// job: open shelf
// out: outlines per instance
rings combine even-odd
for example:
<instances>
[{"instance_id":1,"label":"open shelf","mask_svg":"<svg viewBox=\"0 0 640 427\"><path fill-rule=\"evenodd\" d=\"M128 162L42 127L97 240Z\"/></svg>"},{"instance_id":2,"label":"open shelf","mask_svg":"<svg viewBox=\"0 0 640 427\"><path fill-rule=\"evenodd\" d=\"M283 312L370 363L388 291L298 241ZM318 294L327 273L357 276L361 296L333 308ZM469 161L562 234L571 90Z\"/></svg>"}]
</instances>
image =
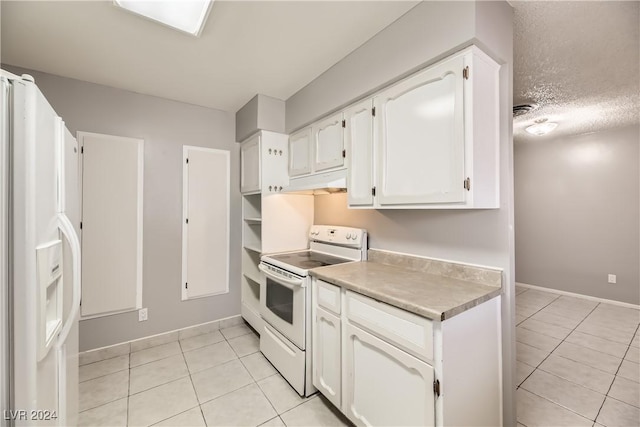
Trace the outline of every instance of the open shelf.
<instances>
[{"instance_id":1,"label":"open shelf","mask_svg":"<svg viewBox=\"0 0 640 427\"><path fill-rule=\"evenodd\" d=\"M252 248L258 248L258 251L261 251L262 247L262 232L261 223L251 223L245 222L243 225L243 242L245 247Z\"/></svg>"},{"instance_id":2,"label":"open shelf","mask_svg":"<svg viewBox=\"0 0 640 427\"><path fill-rule=\"evenodd\" d=\"M252 195L243 195L243 218L248 219L253 219L260 220L262 217L262 195L260 193Z\"/></svg>"},{"instance_id":3,"label":"open shelf","mask_svg":"<svg viewBox=\"0 0 640 427\"><path fill-rule=\"evenodd\" d=\"M249 273L244 273L243 276L248 280L255 283L260 284L261 280L259 276L256 277Z\"/></svg>"},{"instance_id":4,"label":"open shelf","mask_svg":"<svg viewBox=\"0 0 640 427\"><path fill-rule=\"evenodd\" d=\"M244 249L251 251L258 254L261 254L261 248L257 247L250 246L248 245L244 245Z\"/></svg>"}]
</instances>

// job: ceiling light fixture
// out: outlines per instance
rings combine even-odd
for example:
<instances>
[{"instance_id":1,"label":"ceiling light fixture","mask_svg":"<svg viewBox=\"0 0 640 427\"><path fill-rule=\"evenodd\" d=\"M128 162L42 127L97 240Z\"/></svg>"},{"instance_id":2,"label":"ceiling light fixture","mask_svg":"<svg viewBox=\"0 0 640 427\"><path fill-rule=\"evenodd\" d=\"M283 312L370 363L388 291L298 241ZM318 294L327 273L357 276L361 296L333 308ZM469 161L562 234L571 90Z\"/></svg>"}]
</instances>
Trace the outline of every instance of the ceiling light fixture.
<instances>
[{"instance_id":1,"label":"ceiling light fixture","mask_svg":"<svg viewBox=\"0 0 640 427\"><path fill-rule=\"evenodd\" d=\"M538 105L534 103L529 103L531 104L526 104L514 105L513 108L513 117L518 117L528 113L538 108Z\"/></svg>"},{"instance_id":2,"label":"ceiling light fixture","mask_svg":"<svg viewBox=\"0 0 640 427\"><path fill-rule=\"evenodd\" d=\"M544 135L552 131L556 128L558 124L554 122L548 122L546 118L542 119L536 120L534 124L525 128L525 131L533 135L539 136Z\"/></svg>"},{"instance_id":3,"label":"ceiling light fixture","mask_svg":"<svg viewBox=\"0 0 640 427\"><path fill-rule=\"evenodd\" d=\"M115 5L128 11L168 26L175 29L188 33L197 37L200 35L214 0L156 0L152 1L146 0L114 0Z\"/></svg>"}]
</instances>

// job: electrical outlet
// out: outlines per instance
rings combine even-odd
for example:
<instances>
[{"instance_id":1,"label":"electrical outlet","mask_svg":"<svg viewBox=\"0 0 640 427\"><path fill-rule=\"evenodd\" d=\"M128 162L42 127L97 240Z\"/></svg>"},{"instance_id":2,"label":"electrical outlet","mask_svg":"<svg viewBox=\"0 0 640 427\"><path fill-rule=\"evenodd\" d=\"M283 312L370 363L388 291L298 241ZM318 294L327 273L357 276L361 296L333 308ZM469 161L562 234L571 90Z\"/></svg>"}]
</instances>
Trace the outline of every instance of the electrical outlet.
<instances>
[{"instance_id":1,"label":"electrical outlet","mask_svg":"<svg viewBox=\"0 0 640 427\"><path fill-rule=\"evenodd\" d=\"M148 318L148 310L147 308L143 308L138 311L139 317L139 322L146 321Z\"/></svg>"},{"instance_id":2,"label":"electrical outlet","mask_svg":"<svg viewBox=\"0 0 640 427\"><path fill-rule=\"evenodd\" d=\"M608 283L611 284L616 284L617 278L615 274L608 274Z\"/></svg>"}]
</instances>

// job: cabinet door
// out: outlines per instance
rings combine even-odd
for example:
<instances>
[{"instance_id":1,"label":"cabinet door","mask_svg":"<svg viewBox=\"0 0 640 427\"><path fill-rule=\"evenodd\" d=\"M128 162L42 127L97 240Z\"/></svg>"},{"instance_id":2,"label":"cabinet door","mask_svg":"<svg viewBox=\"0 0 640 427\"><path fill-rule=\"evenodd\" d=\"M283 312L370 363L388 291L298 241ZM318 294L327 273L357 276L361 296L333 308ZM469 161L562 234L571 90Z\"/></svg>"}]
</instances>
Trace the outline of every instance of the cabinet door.
<instances>
[{"instance_id":1,"label":"cabinet door","mask_svg":"<svg viewBox=\"0 0 640 427\"><path fill-rule=\"evenodd\" d=\"M343 114L339 113L317 123L312 126L312 132L314 144L314 172L339 167L344 165L343 151L344 147L343 120Z\"/></svg>"},{"instance_id":2,"label":"cabinet door","mask_svg":"<svg viewBox=\"0 0 640 427\"><path fill-rule=\"evenodd\" d=\"M311 128L306 128L289 136L289 176L292 177L303 175L311 172Z\"/></svg>"},{"instance_id":3,"label":"cabinet door","mask_svg":"<svg viewBox=\"0 0 640 427\"><path fill-rule=\"evenodd\" d=\"M346 334L344 342L346 347L343 388L344 394L343 412L357 425L376 426L400 425L405 426L434 426L434 412L435 404L433 388L434 373L431 366L348 323L345 328Z\"/></svg>"},{"instance_id":4,"label":"cabinet door","mask_svg":"<svg viewBox=\"0 0 640 427\"><path fill-rule=\"evenodd\" d=\"M288 152L288 136L268 131L261 131L261 150L262 187L264 194L278 192L288 185Z\"/></svg>"},{"instance_id":5,"label":"cabinet door","mask_svg":"<svg viewBox=\"0 0 640 427\"><path fill-rule=\"evenodd\" d=\"M377 171L378 185L376 191L379 205L397 205L464 202L464 162L463 55L430 68L388 89L374 99L376 110L376 142L378 166Z\"/></svg>"},{"instance_id":6,"label":"cabinet door","mask_svg":"<svg viewBox=\"0 0 640 427\"><path fill-rule=\"evenodd\" d=\"M316 316L313 334L315 341L313 347L313 384L326 398L339 408L341 403L341 323L339 318L318 307L316 310Z\"/></svg>"},{"instance_id":7,"label":"cabinet door","mask_svg":"<svg viewBox=\"0 0 640 427\"><path fill-rule=\"evenodd\" d=\"M256 135L242 143L240 152L241 164L241 192L246 193L260 191L261 186L260 157L260 135Z\"/></svg>"},{"instance_id":8,"label":"cabinet door","mask_svg":"<svg viewBox=\"0 0 640 427\"><path fill-rule=\"evenodd\" d=\"M372 190L373 186L373 119L372 110L374 102L370 99L349 108L344 112L345 122L345 145L346 151L347 173L348 205L353 206L371 206L373 202Z\"/></svg>"}]
</instances>

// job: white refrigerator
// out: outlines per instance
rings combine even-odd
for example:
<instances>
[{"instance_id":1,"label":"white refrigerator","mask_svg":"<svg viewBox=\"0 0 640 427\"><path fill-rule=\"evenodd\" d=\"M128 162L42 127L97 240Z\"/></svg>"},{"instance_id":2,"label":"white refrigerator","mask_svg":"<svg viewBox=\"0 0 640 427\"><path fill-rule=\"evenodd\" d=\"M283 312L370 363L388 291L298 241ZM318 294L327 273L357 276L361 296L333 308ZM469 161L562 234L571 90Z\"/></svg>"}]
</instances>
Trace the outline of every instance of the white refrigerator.
<instances>
[{"instance_id":1,"label":"white refrigerator","mask_svg":"<svg viewBox=\"0 0 640 427\"><path fill-rule=\"evenodd\" d=\"M2 216L0 230L2 246L0 263L2 287L0 294L2 362L0 373L3 426L42 425L72 426L77 424L78 406L78 326L80 299L80 244L78 239L81 214L78 153L77 142L29 76L15 76L0 69L1 89L0 97L1 113L0 189Z\"/></svg>"}]
</instances>

